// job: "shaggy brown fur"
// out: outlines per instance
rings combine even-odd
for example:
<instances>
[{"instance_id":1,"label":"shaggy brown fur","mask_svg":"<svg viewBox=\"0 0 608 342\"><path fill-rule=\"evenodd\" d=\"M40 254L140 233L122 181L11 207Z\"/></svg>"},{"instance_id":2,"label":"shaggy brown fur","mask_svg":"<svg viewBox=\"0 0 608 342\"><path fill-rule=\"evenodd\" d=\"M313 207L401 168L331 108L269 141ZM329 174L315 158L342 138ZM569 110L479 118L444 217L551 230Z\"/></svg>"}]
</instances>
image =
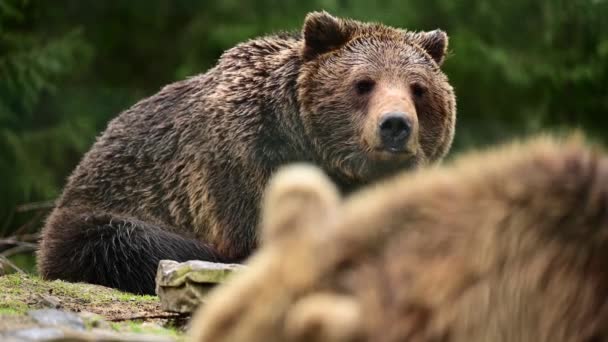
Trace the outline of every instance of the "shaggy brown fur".
<instances>
[{"instance_id":1,"label":"shaggy brown fur","mask_svg":"<svg viewBox=\"0 0 608 342\"><path fill-rule=\"evenodd\" d=\"M239 261L248 256L257 244L256 226L261 195L268 179L279 166L296 161L311 162L322 167L346 191L401 169L413 167L439 160L448 151L453 136L455 116L455 97L445 76L439 69L447 48L447 37L444 32L413 33L384 26L334 18L325 12L307 15L302 34L284 34L251 40L227 51L215 67L204 74L167 86L157 94L138 103L113 120L71 176L62 196L44 228L39 261L40 274L45 278L96 283L129 291L151 293L154 289L153 278L159 259ZM410 124L409 139L397 140L387 149L378 137L378 123L388 111L398 113Z\"/></svg>"},{"instance_id":2,"label":"shaggy brown fur","mask_svg":"<svg viewBox=\"0 0 608 342\"><path fill-rule=\"evenodd\" d=\"M271 181L263 215L265 239L263 246L250 260L250 269L213 293L193 322L193 341L330 341L553 341L608 341L608 158L575 139L560 141L544 138L458 159L453 166L402 176L358 193L340 203L337 192L319 172L309 167L289 168Z\"/></svg>"}]
</instances>

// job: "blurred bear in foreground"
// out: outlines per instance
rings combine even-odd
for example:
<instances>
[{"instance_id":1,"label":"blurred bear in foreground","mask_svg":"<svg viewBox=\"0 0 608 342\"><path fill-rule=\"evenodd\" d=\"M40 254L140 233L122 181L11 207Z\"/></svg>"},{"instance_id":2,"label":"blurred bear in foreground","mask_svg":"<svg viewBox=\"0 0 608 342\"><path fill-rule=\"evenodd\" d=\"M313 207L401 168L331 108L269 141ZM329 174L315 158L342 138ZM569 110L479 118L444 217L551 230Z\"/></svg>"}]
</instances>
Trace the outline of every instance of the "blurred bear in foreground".
<instances>
[{"instance_id":1,"label":"blurred bear in foreground","mask_svg":"<svg viewBox=\"0 0 608 342\"><path fill-rule=\"evenodd\" d=\"M608 341L608 158L578 137L563 139L544 137L462 157L449 166L402 175L354 194L342 202L334 185L317 169L307 166L293 166L283 170L270 182L262 212L263 234L262 248L249 262L250 268L214 292L192 323L192 334L195 341L553 341Z\"/></svg>"}]
</instances>

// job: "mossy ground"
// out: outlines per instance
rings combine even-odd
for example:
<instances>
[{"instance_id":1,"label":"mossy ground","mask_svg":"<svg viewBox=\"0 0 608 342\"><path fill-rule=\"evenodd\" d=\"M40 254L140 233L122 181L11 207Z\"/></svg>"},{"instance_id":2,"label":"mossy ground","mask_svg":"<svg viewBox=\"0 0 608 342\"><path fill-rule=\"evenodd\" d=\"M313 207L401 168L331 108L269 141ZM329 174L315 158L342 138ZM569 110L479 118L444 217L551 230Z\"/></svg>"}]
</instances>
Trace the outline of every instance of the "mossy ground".
<instances>
[{"instance_id":1,"label":"mossy ground","mask_svg":"<svg viewBox=\"0 0 608 342\"><path fill-rule=\"evenodd\" d=\"M31 310L53 307L72 312L89 312L97 315L103 321L109 322L109 328L113 330L138 333L148 333L173 336L179 339L183 336L181 329L175 327L175 319L158 317L171 315L161 310L157 296L140 296L122 292L100 286L78 283L70 283L62 281L45 281L36 276L15 273L10 275L0 276L0 331L28 325L27 312ZM95 326L94 318L87 325Z\"/></svg>"}]
</instances>

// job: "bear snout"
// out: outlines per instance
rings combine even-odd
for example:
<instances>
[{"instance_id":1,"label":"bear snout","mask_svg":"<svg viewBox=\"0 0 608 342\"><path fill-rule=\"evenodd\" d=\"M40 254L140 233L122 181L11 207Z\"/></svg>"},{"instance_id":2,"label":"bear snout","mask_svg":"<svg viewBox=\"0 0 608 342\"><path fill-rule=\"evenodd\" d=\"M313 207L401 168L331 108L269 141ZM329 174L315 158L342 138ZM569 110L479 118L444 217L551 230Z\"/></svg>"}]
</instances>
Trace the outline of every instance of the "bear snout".
<instances>
[{"instance_id":1,"label":"bear snout","mask_svg":"<svg viewBox=\"0 0 608 342\"><path fill-rule=\"evenodd\" d=\"M383 149L389 152L396 153L400 153L406 151L406 144L410 137L412 132L412 123L407 114L400 112L390 112L383 115L379 121L378 132Z\"/></svg>"}]
</instances>

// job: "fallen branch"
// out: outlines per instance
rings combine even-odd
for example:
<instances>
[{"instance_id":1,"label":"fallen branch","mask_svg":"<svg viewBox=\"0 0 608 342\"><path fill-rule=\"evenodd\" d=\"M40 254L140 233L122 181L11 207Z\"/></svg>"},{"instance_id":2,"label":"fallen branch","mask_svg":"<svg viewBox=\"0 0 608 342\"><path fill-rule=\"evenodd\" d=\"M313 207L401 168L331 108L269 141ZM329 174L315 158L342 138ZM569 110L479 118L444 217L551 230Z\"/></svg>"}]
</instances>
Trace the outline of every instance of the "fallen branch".
<instances>
[{"instance_id":1,"label":"fallen branch","mask_svg":"<svg viewBox=\"0 0 608 342\"><path fill-rule=\"evenodd\" d=\"M4 222L3 221L1 228L0 226L0 231L2 232L6 232L10 226L14 218L15 214L15 210L10 210L8 216Z\"/></svg>"},{"instance_id":2,"label":"fallen branch","mask_svg":"<svg viewBox=\"0 0 608 342\"><path fill-rule=\"evenodd\" d=\"M35 242L39 240L40 236L40 234L36 233L32 234L15 235L0 239L0 245L1 243L10 244L15 244L26 243Z\"/></svg>"},{"instance_id":3,"label":"fallen branch","mask_svg":"<svg viewBox=\"0 0 608 342\"><path fill-rule=\"evenodd\" d=\"M39 210L35 211L31 218L26 222L16 229L13 234L17 236L21 236L33 230L32 228L37 225L41 223L42 218L47 214L47 211Z\"/></svg>"},{"instance_id":4,"label":"fallen branch","mask_svg":"<svg viewBox=\"0 0 608 342\"><path fill-rule=\"evenodd\" d=\"M0 263L1 263L8 266L12 268L19 273L24 274L26 274L26 272L21 269L12 262L6 257L2 255L0 255Z\"/></svg>"},{"instance_id":5,"label":"fallen branch","mask_svg":"<svg viewBox=\"0 0 608 342\"><path fill-rule=\"evenodd\" d=\"M175 313L166 313L168 314L148 315L135 316L116 318L110 319L107 321L115 322L128 321L135 320L156 319L163 319L180 318L184 318L189 316L191 314Z\"/></svg>"},{"instance_id":6,"label":"fallen branch","mask_svg":"<svg viewBox=\"0 0 608 342\"><path fill-rule=\"evenodd\" d=\"M23 243L13 247L5 250L1 253L0 254L1 255L8 258L9 257L16 254L24 253L28 253L37 250L38 246L36 244L28 243ZM2 246L2 242L0 239L0 246Z\"/></svg>"},{"instance_id":7,"label":"fallen branch","mask_svg":"<svg viewBox=\"0 0 608 342\"><path fill-rule=\"evenodd\" d=\"M49 210L53 208L55 203L55 200L48 200L50 201L45 201L28 203L17 206L15 209L16 212L24 212L40 210Z\"/></svg>"}]
</instances>

